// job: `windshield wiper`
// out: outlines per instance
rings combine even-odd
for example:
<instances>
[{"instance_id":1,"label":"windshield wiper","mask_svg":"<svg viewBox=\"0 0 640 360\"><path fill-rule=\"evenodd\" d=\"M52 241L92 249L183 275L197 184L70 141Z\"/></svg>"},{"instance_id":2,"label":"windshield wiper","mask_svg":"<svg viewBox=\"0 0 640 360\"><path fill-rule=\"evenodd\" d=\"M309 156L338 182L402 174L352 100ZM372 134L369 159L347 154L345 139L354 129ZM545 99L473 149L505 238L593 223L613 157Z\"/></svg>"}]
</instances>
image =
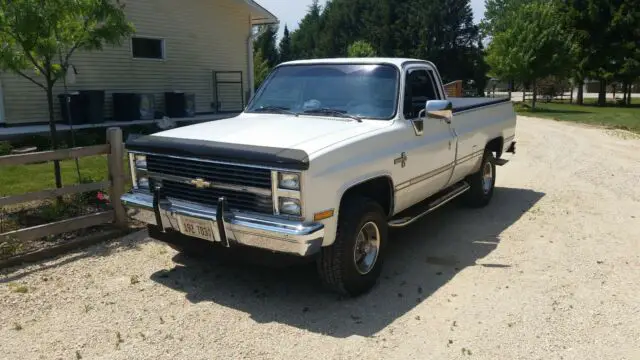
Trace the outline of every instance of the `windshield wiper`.
<instances>
[{"instance_id":1,"label":"windshield wiper","mask_svg":"<svg viewBox=\"0 0 640 360\"><path fill-rule=\"evenodd\" d=\"M304 114L321 114L332 115L338 117L346 118L350 118L359 122L362 122L362 119L358 116L349 114L344 110L329 108L320 108L316 109L312 109L304 111Z\"/></svg>"},{"instance_id":2,"label":"windshield wiper","mask_svg":"<svg viewBox=\"0 0 640 360\"><path fill-rule=\"evenodd\" d=\"M293 115L298 116L298 113L292 111L291 112L289 108L280 106L262 106L262 107L251 110L254 112L269 112L276 113Z\"/></svg>"}]
</instances>

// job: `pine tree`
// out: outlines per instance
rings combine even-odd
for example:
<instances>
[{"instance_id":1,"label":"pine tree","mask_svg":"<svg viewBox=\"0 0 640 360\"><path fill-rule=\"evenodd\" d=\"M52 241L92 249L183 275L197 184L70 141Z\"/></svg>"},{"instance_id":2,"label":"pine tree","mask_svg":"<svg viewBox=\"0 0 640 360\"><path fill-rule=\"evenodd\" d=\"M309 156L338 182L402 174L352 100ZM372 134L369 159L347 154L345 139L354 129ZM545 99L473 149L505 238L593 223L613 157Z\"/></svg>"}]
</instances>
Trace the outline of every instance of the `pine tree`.
<instances>
[{"instance_id":1,"label":"pine tree","mask_svg":"<svg viewBox=\"0 0 640 360\"><path fill-rule=\"evenodd\" d=\"M267 62L269 68L273 68L275 66L279 63L279 57L278 50L276 46L276 41L278 29L277 26L271 25L267 25L263 31L254 42L254 52L260 51L262 55Z\"/></svg>"},{"instance_id":2,"label":"pine tree","mask_svg":"<svg viewBox=\"0 0 640 360\"><path fill-rule=\"evenodd\" d=\"M280 42L279 47L279 52L280 62L284 62L292 60L291 37L287 25L285 25L283 36Z\"/></svg>"}]
</instances>

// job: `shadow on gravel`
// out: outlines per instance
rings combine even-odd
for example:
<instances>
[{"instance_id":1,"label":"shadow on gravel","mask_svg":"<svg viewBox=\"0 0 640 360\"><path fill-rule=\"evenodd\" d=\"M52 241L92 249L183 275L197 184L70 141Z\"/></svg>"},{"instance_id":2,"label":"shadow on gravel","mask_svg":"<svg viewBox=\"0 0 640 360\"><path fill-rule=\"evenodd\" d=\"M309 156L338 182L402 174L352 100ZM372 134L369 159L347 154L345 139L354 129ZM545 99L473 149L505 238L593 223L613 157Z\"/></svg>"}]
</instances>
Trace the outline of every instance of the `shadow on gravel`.
<instances>
[{"instance_id":1,"label":"shadow on gravel","mask_svg":"<svg viewBox=\"0 0 640 360\"><path fill-rule=\"evenodd\" d=\"M316 275L314 263L292 264L286 257L273 259L250 254L251 259L230 254L207 260L193 260L179 254L173 259L178 263L172 270L156 272L151 276L152 280L186 294L186 298L193 303L210 302L248 313L258 323L277 322L314 332L341 338L353 335L370 336L381 330L416 306L449 281L461 270L470 266L486 266L501 272L514 264L476 264L477 260L486 256L498 246L501 233L515 222L545 195L531 190L507 188L497 188L491 206L474 211L453 203L409 227L391 233L391 244L380 283L369 294L353 299L344 299L323 289ZM246 264L258 260L261 265Z\"/></svg>"}]
</instances>

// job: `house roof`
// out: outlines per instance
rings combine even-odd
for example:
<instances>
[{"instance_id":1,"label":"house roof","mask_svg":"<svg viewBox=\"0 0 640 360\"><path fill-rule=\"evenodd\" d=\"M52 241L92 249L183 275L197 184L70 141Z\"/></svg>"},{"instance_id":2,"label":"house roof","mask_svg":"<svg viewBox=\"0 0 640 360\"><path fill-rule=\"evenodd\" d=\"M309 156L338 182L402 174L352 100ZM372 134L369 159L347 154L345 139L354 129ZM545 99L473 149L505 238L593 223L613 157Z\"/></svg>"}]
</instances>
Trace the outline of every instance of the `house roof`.
<instances>
[{"instance_id":1,"label":"house roof","mask_svg":"<svg viewBox=\"0 0 640 360\"><path fill-rule=\"evenodd\" d=\"M251 12L251 16L252 24L257 25L276 24L280 23L277 17L255 1L253 0L241 0L249 6Z\"/></svg>"}]
</instances>

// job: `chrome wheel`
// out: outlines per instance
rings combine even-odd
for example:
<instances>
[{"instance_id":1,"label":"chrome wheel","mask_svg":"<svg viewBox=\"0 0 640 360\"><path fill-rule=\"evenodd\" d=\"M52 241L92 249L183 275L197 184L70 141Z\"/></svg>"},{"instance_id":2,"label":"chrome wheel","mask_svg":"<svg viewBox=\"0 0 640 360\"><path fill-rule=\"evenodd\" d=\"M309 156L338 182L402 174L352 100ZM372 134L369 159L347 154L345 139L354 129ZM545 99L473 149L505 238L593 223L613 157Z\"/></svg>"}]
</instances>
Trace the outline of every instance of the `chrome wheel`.
<instances>
[{"instance_id":1,"label":"chrome wheel","mask_svg":"<svg viewBox=\"0 0 640 360\"><path fill-rule=\"evenodd\" d=\"M493 186L494 176L494 172L492 163L489 161L487 161L484 166L483 170L482 181L482 186L484 194L489 194Z\"/></svg>"},{"instance_id":2,"label":"chrome wheel","mask_svg":"<svg viewBox=\"0 0 640 360\"><path fill-rule=\"evenodd\" d=\"M373 222L366 222L360 230L357 236L354 251L354 261L358 272L362 275L368 274L374 267L378 257L380 246L380 232L378 226Z\"/></svg>"}]
</instances>

